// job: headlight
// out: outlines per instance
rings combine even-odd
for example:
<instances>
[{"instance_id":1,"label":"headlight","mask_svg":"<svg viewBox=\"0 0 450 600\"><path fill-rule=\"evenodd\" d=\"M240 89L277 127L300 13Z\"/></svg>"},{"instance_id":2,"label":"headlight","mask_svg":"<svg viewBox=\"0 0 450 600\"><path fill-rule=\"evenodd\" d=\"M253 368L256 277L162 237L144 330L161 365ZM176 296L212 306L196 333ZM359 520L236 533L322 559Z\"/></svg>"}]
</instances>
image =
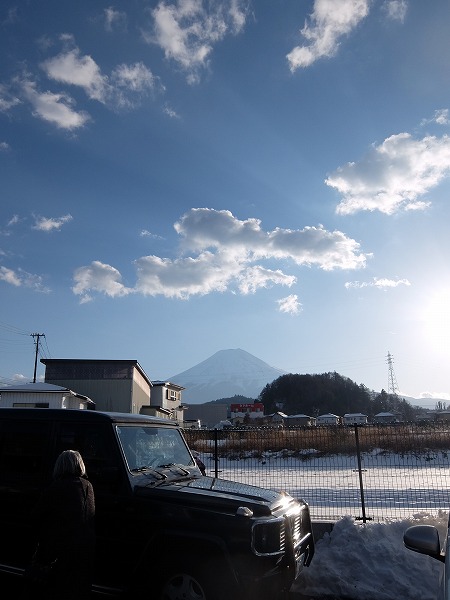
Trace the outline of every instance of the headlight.
<instances>
[{"instance_id":1,"label":"headlight","mask_svg":"<svg viewBox=\"0 0 450 600\"><path fill-rule=\"evenodd\" d=\"M283 518L275 518L273 519L260 521L254 524L252 530L252 549L255 554L260 555L278 555L284 553L285 545L285 526Z\"/></svg>"}]
</instances>

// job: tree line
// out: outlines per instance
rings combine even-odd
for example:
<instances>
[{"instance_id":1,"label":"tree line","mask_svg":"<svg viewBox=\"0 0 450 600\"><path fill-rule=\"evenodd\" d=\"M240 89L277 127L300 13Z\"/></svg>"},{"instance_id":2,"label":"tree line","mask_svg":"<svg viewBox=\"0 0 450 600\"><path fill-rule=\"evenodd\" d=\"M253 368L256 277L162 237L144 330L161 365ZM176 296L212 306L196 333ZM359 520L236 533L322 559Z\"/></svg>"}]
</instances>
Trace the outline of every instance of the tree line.
<instances>
[{"instance_id":1,"label":"tree line","mask_svg":"<svg viewBox=\"0 0 450 600\"><path fill-rule=\"evenodd\" d=\"M341 416L347 413L362 413L368 416L369 420L381 412L391 412L399 415L402 421L409 421L414 420L416 414L420 409L411 405L408 401L394 394L388 394L384 389L377 395L362 384L357 384L350 379L335 372L329 372L321 374L289 374L283 375L265 386L259 396L258 401L263 403L265 415L280 411L288 415L301 414L316 417L322 414L332 413Z\"/></svg>"}]
</instances>

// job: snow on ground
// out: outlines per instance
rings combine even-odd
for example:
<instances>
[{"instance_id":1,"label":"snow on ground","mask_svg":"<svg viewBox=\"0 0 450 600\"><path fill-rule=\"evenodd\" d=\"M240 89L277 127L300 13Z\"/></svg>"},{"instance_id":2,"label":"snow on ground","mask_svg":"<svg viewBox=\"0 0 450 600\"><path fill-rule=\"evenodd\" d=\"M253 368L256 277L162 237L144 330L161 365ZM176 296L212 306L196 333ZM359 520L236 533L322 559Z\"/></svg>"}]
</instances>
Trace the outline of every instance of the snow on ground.
<instances>
[{"instance_id":1,"label":"snow on ground","mask_svg":"<svg viewBox=\"0 0 450 600\"><path fill-rule=\"evenodd\" d=\"M423 512L407 519L386 521L382 523L368 522L364 524L349 517L344 517L335 523L331 533L326 533L316 544L316 552L311 565L303 570L292 589L308 598L345 598L345 600L437 600L440 577L443 571L443 563L405 548L403 542L403 533L411 525L423 524L434 525L438 528L443 546L447 529L448 511L441 511L434 516Z\"/></svg>"},{"instance_id":2,"label":"snow on ground","mask_svg":"<svg viewBox=\"0 0 450 600\"><path fill-rule=\"evenodd\" d=\"M219 477L274 489L284 490L308 502L313 521L334 521L333 529L316 542L316 552L310 567L304 569L291 590L307 598L346 600L437 600L444 563L404 548L403 535L409 526L420 524L434 525L439 529L442 547L445 542L450 501L448 474L450 466L450 452L405 453L400 455L377 450L362 455L366 515L371 519L365 523L353 517L361 515L361 502L358 471L355 467L355 457L341 455L321 457L311 448L306 461L287 452L267 453L258 457L242 453L234 459L221 457L219 464ZM201 453L209 475L214 469L213 456L209 453Z\"/></svg>"},{"instance_id":3,"label":"snow on ground","mask_svg":"<svg viewBox=\"0 0 450 600\"><path fill-rule=\"evenodd\" d=\"M246 456L232 459L220 457L218 477L278 490L284 490L297 498L302 498L308 502L313 520L336 520L348 515L362 517L360 483L355 457L346 455L316 456L315 451L310 450L306 461L299 457L267 452L261 457ZM378 520L389 518L408 518L417 513L447 509L450 505L450 492L448 484L448 474L450 466L450 452L431 452L421 455L406 453L402 455L387 453L383 451L374 451L362 456L366 516ZM214 473L214 460L210 453L199 453L210 475Z\"/></svg>"}]
</instances>

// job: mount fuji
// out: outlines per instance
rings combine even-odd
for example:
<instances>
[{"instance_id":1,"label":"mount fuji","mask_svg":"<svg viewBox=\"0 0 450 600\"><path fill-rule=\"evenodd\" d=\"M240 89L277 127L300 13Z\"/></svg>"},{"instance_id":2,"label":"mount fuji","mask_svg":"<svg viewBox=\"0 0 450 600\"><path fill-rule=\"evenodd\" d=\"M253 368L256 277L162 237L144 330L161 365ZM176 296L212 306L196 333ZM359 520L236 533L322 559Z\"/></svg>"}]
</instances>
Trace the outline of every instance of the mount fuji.
<instances>
[{"instance_id":1,"label":"mount fuji","mask_svg":"<svg viewBox=\"0 0 450 600\"><path fill-rule=\"evenodd\" d=\"M206 403L218 399L232 397L236 395L240 395L250 398L256 399L265 386L287 372L273 367L242 349L229 349L219 351L195 366L181 373L170 377L168 381L184 387L183 396L183 402L194 404Z\"/></svg>"}]
</instances>

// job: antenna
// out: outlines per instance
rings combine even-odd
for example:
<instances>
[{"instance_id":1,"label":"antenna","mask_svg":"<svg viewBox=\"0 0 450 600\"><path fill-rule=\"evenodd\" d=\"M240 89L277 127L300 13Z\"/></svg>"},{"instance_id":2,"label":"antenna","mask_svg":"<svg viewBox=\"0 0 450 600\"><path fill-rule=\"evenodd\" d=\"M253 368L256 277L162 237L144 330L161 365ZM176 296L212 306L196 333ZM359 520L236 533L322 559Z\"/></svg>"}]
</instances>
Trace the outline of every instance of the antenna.
<instances>
[{"instance_id":1,"label":"antenna","mask_svg":"<svg viewBox=\"0 0 450 600\"><path fill-rule=\"evenodd\" d=\"M33 383L36 383L37 362L39 348L40 338L43 337L45 338L45 334L33 333L31 334L30 334L34 341L36 347L35 352L34 373L33 379Z\"/></svg>"},{"instance_id":2,"label":"antenna","mask_svg":"<svg viewBox=\"0 0 450 600\"><path fill-rule=\"evenodd\" d=\"M399 392L399 390L394 370L393 365L394 360L392 356L388 350L387 358L388 370L388 394L397 395Z\"/></svg>"}]
</instances>

